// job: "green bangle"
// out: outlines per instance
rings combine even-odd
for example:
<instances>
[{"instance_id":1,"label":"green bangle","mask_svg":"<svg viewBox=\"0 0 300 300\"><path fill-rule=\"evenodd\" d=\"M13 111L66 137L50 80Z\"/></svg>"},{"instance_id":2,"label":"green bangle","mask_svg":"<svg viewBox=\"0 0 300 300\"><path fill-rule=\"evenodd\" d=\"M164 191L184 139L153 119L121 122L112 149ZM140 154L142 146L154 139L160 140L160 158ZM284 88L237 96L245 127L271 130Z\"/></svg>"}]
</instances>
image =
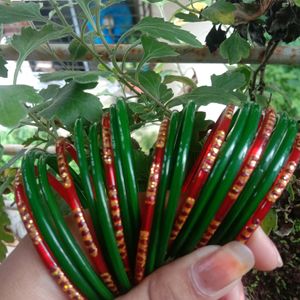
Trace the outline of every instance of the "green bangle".
<instances>
[{"instance_id":1,"label":"green bangle","mask_svg":"<svg viewBox=\"0 0 300 300\"><path fill-rule=\"evenodd\" d=\"M101 231L101 236L103 239L102 245L106 255L109 265L111 268L118 284L120 286L121 292L127 292L131 287L131 285L124 267L116 242L112 223L110 218L110 214L107 205L107 196L105 187L104 183L103 172L103 168L102 163L100 157L100 151L98 143L97 125L93 125L90 129L89 135L90 141L90 148L91 158L92 174L95 191L96 200L95 205L95 210L98 217L99 222Z\"/></svg>"},{"instance_id":2,"label":"green bangle","mask_svg":"<svg viewBox=\"0 0 300 300\"><path fill-rule=\"evenodd\" d=\"M164 261L167 251L169 239L176 214L176 210L178 205L182 187L185 176L187 164L187 158L193 130L194 121L196 110L196 106L194 102L189 102L185 108L182 126L181 125L180 132L180 141L179 146L178 153L176 157L176 161L171 183L169 196L166 208L163 217L160 230L160 237L157 252L157 265L160 266Z\"/></svg>"},{"instance_id":3,"label":"green bangle","mask_svg":"<svg viewBox=\"0 0 300 300\"><path fill-rule=\"evenodd\" d=\"M42 156L39 158L38 165L39 181L42 193L45 200L47 204L55 226L61 239L65 249L71 258L73 263L81 272L81 273L87 280L98 294L102 297L106 299L112 299L113 295L99 278L94 271L85 255L82 251L66 224L63 218L59 208L54 198L54 195L48 181L46 165L46 158Z\"/></svg>"},{"instance_id":4,"label":"green bangle","mask_svg":"<svg viewBox=\"0 0 300 300\"><path fill-rule=\"evenodd\" d=\"M221 243L225 243L234 239L242 229L252 215L254 213L260 202L268 192L281 169L285 162L289 154L295 139L297 132L297 125L294 121L290 121L289 127L274 158L266 171L263 175L262 180L253 192L246 204L244 208L240 213L238 218L230 229L227 235L223 237Z\"/></svg>"},{"instance_id":5,"label":"green bangle","mask_svg":"<svg viewBox=\"0 0 300 300\"><path fill-rule=\"evenodd\" d=\"M37 154L41 154L42 152L34 150L25 155L22 162L22 171L24 186L30 206L39 229L41 233L62 269L68 277L83 294L89 299L99 299L98 295L82 275L78 268L73 265L72 260L66 252L64 248L61 240L53 229L52 222L49 217L45 212L47 212L44 201L40 199L40 192L35 178L34 163Z\"/></svg>"},{"instance_id":6,"label":"green bangle","mask_svg":"<svg viewBox=\"0 0 300 300\"><path fill-rule=\"evenodd\" d=\"M126 176L126 187L130 217L133 223L133 233L136 238L136 242L139 235L140 221L140 213L138 197L138 192L134 169L133 154L131 139L129 128L129 124L126 105L124 101L118 100L116 104L117 120L118 127L117 127L119 135L120 141L120 145L122 165L124 172ZM133 245L136 246L136 244Z\"/></svg>"},{"instance_id":7,"label":"green bangle","mask_svg":"<svg viewBox=\"0 0 300 300\"><path fill-rule=\"evenodd\" d=\"M136 249L137 242L138 236L134 235L134 231L135 225L134 220L130 219L129 204L129 200L127 196L126 185L125 179L126 177L122 166L120 142L115 105L112 105L110 109L110 115L111 133L113 153L114 160L115 166L116 178L118 193L120 200L120 205L122 221L124 229L125 240L128 250L128 255L133 269L134 262L135 260L134 256Z\"/></svg>"},{"instance_id":8,"label":"green bangle","mask_svg":"<svg viewBox=\"0 0 300 300\"><path fill-rule=\"evenodd\" d=\"M153 272L157 265L156 261L157 257L156 253L157 251L157 245L159 242L160 234L160 230L165 202L168 184L170 182L171 176L170 170L172 161L172 154L174 154L176 134L177 134L179 123L179 112L173 112L171 118L167 138L164 159L163 164L157 197L156 202L153 223L150 238L149 252L149 256L146 265L146 274Z\"/></svg>"},{"instance_id":9,"label":"green bangle","mask_svg":"<svg viewBox=\"0 0 300 300\"><path fill-rule=\"evenodd\" d=\"M222 202L229 190L235 178L238 173L249 148L256 134L259 123L261 116L261 109L259 105L252 105L244 127L244 129L236 146L224 173L222 177L219 182L218 192L212 195L198 220L196 224L193 228L189 236L189 240L182 249L179 255L192 251L200 240L208 226L211 221L216 213Z\"/></svg>"},{"instance_id":10,"label":"green bangle","mask_svg":"<svg viewBox=\"0 0 300 300\"><path fill-rule=\"evenodd\" d=\"M285 135L287 130L288 120L287 116L284 113L278 120L275 128L272 134L262 158L258 165L252 174L245 187L233 206L212 238L208 244L221 244L221 239L227 235L230 228L235 221L239 215L241 211L245 206L252 193L259 183L263 178L265 172L274 158L282 139Z\"/></svg>"},{"instance_id":11,"label":"green bangle","mask_svg":"<svg viewBox=\"0 0 300 300\"><path fill-rule=\"evenodd\" d=\"M218 183L230 160L232 154L238 142L246 123L246 121L250 111L250 104L246 103L242 109L239 112L236 118L236 121L229 134L227 138L225 143L221 149L214 167L195 204L187 220L174 242L170 251L170 257L176 257L179 251L184 245L189 237L190 232L197 222L206 204L211 196L215 190Z\"/></svg>"}]
</instances>

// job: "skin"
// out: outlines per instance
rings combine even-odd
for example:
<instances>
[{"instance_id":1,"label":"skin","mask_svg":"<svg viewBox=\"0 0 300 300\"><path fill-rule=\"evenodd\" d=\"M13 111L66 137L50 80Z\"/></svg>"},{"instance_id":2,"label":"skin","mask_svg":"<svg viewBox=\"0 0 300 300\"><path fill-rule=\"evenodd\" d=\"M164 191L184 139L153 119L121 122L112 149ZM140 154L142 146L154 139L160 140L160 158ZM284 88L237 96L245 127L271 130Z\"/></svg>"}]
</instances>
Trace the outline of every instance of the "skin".
<instances>
[{"instance_id":1,"label":"skin","mask_svg":"<svg viewBox=\"0 0 300 300\"><path fill-rule=\"evenodd\" d=\"M183 299L209 299L236 300L245 299L244 294L243 287L240 280L236 281L223 291L221 295L217 298L200 295L191 282L188 273L183 276L187 265L193 264L201 259L201 263L207 261L210 255L214 254L220 248L217 246L207 246L173 262L166 266L158 270L145 279L142 283L127 294L119 298L119 300L131 300L140 299L144 300L161 299L168 299L172 300ZM29 238L25 237L20 243L17 248L0 267L0 281L1 299L10 300L22 299L23 300L33 300L37 299L42 300L51 299L62 300L66 299L64 295L50 276L35 250ZM258 229L249 241L247 246L255 259L255 268L264 271L270 271L283 265L276 248L269 238L265 235L261 229Z\"/></svg>"}]
</instances>

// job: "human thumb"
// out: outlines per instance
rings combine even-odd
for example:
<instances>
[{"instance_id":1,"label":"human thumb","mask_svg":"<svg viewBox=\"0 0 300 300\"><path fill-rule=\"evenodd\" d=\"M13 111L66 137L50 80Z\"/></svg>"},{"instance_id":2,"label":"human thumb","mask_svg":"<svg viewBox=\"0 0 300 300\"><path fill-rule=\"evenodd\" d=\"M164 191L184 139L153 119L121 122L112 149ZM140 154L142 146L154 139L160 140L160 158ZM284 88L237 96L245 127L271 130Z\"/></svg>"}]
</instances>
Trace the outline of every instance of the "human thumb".
<instances>
[{"instance_id":1,"label":"human thumb","mask_svg":"<svg viewBox=\"0 0 300 300\"><path fill-rule=\"evenodd\" d=\"M218 299L226 294L240 281L241 277L253 267L255 262L254 255L248 247L238 242L231 242L222 247L218 246L210 246L204 247L159 269L149 276L139 285L127 294L119 298L119 300L157 300L161 299L176 300L191 300L195 299L200 300L209 300Z\"/></svg>"}]
</instances>

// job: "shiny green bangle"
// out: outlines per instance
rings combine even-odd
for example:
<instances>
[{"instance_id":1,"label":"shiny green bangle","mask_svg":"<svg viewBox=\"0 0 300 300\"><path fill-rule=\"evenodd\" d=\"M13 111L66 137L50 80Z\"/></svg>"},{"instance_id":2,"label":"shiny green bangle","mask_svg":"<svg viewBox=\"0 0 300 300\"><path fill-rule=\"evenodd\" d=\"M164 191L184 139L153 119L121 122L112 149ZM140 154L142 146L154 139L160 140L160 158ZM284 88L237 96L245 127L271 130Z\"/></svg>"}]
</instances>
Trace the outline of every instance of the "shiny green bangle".
<instances>
[{"instance_id":1,"label":"shiny green bangle","mask_svg":"<svg viewBox=\"0 0 300 300\"><path fill-rule=\"evenodd\" d=\"M157 244L159 243L160 233L160 227L162 222L163 210L164 210L167 188L171 178L170 168L174 158L173 156L175 147L175 141L178 128L179 124L179 112L174 112L171 117L167 138L164 158L159 187L155 208L154 217L150 238L149 252L149 256L146 265L146 274L153 272L157 265L156 261L157 257L156 253L157 251Z\"/></svg>"},{"instance_id":2,"label":"shiny green bangle","mask_svg":"<svg viewBox=\"0 0 300 300\"><path fill-rule=\"evenodd\" d=\"M264 173L261 181L251 195L244 208L240 213L238 217L235 221L233 225L228 232L227 236L224 236L221 242L222 244L235 239L238 234L244 226L256 209L261 201L267 193L271 187L278 174L285 162L289 154L295 139L297 132L297 125L294 121L290 121L289 127L286 133L274 158L268 168Z\"/></svg>"},{"instance_id":3,"label":"shiny green bangle","mask_svg":"<svg viewBox=\"0 0 300 300\"><path fill-rule=\"evenodd\" d=\"M40 156L38 163L38 167L39 181L42 193L45 200L49 209L51 215L55 226L61 239L63 244L73 263L81 272L81 273L91 285L96 292L102 297L106 299L112 299L113 295L99 278L94 271L85 255L82 251L75 239L71 233L65 222L58 206L55 200L53 192L49 184L47 175L46 162L46 157Z\"/></svg>"},{"instance_id":4,"label":"shiny green bangle","mask_svg":"<svg viewBox=\"0 0 300 300\"><path fill-rule=\"evenodd\" d=\"M243 130L239 140L236 146L224 173L218 184L218 190L210 199L203 211L196 224L192 230L189 236L189 240L182 249L181 254L183 254L192 251L200 240L208 226L210 222L213 218L221 204L232 184L241 166L249 148L256 134L259 123L261 116L261 109L259 105L252 105Z\"/></svg>"},{"instance_id":5,"label":"shiny green bangle","mask_svg":"<svg viewBox=\"0 0 300 300\"><path fill-rule=\"evenodd\" d=\"M24 186L30 206L37 224L41 232L41 233L58 262L60 266L67 275L68 277L83 294L89 299L99 299L99 296L82 275L78 268L74 266L72 260L67 253L61 239L57 235L51 224L53 223L47 214L47 208L43 200L40 196L40 192L36 182L34 166L34 161L41 153L34 150L25 155L22 162L22 171Z\"/></svg>"},{"instance_id":6,"label":"shiny green bangle","mask_svg":"<svg viewBox=\"0 0 300 300\"><path fill-rule=\"evenodd\" d=\"M240 214L241 210L245 207L247 202L250 198L252 193L259 183L262 180L267 169L271 163L277 151L282 140L286 133L288 124L288 119L285 113L279 117L273 133L272 134L265 151L261 160L248 181L242 192L229 212L216 232L208 244L220 244L222 237L225 237L228 233L230 228Z\"/></svg>"},{"instance_id":7,"label":"shiny green bangle","mask_svg":"<svg viewBox=\"0 0 300 300\"><path fill-rule=\"evenodd\" d=\"M113 226L111 221L110 216L109 210L107 204L107 196L104 182L103 173L103 168L102 163L100 157L100 151L98 142L97 125L93 125L90 129L89 135L90 141L90 148L91 158L92 174L95 191L95 210L98 216L101 232L101 237L104 239L102 244L103 250L106 255L108 263L112 270L117 282L120 287L121 292L127 292L131 287L131 285L124 267L117 245L114 234Z\"/></svg>"},{"instance_id":8,"label":"shiny green bangle","mask_svg":"<svg viewBox=\"0 0 300 300\"><path fill-rule=\"evenodd\" d=\"M131 142L131 138L129 128L129 124L126 105L124 101L118 100L116 104L116 116L118 126L118 130L120 141L120 152L122 163L126 180L126 188L128 200L128 204L130 216L133 226L133 233L137 240L139 235L140 223L140 213L138 197L138 192L136 180L135 175L135 171L133 159L133 151ZM136 246L136 244L133 245Z\"/></svg>"},{"instance_id":9,"label":"shiny green bangle","mask_svg":"<svg viewBox=\"0 0 300 300\"><path fill-rule=\"evenodd\" d=\"M230 160L232 154L238 142L246 123L247 118L250 111L250 104L246 103L242 109L239 112L236 118L236 121L229 134L227 138L225 143L221 149L217 160L214 167L195 204L193 209L190 214L186 222L178 235L173 244L169 254L172 257L176 257L179 251L184 245L189 237L189 234L199 218L206 204L209 200L211 196L214 192L219 181L222 175Z\"/></svg>"},{"instance_id":10,"label":"shiny green bangle","mask_svg":"<svg viewBox=\"0 0 300 300\"><path fill-rule=\"evenodd\" d=\"M196 110L196 106L194 102L189 102L186 106L183 115L183 121L182 125L180 129L180 140L178 152L176 156L176 161L172 177L169 195L166 208L163 217L160 230L160 237L158 246L157 251L157 265L159 266L163 264L167 251L170 236L173 224L176 214L176 210L178 205L182 187L185 176L187 164L187 157L189 152L189 148L193 129L194 121Z\"/></svg>"},{"instance_id":11,"label":"shiny green bangle","mask_svg":"<svg viewBox=\"0 0 300 300\"><path fill-rule=\"evenodd\" d=\"M116 113L116 108L114 104L110 108L110 115L111 131L113 154L114 160L118 193L120 200L120 206L126 244L128 249L128 254L133 270L133 266L135 259L134 254L135 254L138 236L134 234L135 223L133 219L131 219L129 209L129 200L127 196L126 185L126 175L122 166L120 140Z\"/></svg>"}]
</instances>

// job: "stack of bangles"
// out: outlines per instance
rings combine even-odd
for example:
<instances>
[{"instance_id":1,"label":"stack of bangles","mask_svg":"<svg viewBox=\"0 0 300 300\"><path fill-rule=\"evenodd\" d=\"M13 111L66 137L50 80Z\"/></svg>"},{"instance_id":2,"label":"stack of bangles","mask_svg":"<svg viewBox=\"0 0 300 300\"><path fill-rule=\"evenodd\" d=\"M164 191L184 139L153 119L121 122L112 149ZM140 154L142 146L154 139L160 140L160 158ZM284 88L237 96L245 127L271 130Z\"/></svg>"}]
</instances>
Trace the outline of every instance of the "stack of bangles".
<instances>
[{"instance_id":1,"label":"stack of bangles","mask_svg":"<svg viewBox=\"0 0 300 300\"><path fill-rule=\"evenodd\" d=\"M139 191L135 171L135 165L126 104L120 100L104 112L100 124L92 125L87 132L81 119L76 121L72 145L69 139L59 138L56 143L56 156L37 149L32 149L26 153L15 181L15 195L18 208L28 233L47 268L64 293L71 299L111 299L128 291L146 276L162 265L197 248L210 244L223 244L235 239L245 244L260 224L274 203L281 195L293 175L300 158L300 136L297 132L297 124L283 113L278 115L270 108L262 110L258 104L248 103L239 108L228 105L208 134L196 160L190 164L190 146L195 127L196 105L190 101L181 112L174 112L162 121L153 152L146 191ZM62 209L62 203L72 213L80 239L75 239L66 223ZM143 199L139 200L141 192L145 192Z\"/></svg>"}]
</instances>

